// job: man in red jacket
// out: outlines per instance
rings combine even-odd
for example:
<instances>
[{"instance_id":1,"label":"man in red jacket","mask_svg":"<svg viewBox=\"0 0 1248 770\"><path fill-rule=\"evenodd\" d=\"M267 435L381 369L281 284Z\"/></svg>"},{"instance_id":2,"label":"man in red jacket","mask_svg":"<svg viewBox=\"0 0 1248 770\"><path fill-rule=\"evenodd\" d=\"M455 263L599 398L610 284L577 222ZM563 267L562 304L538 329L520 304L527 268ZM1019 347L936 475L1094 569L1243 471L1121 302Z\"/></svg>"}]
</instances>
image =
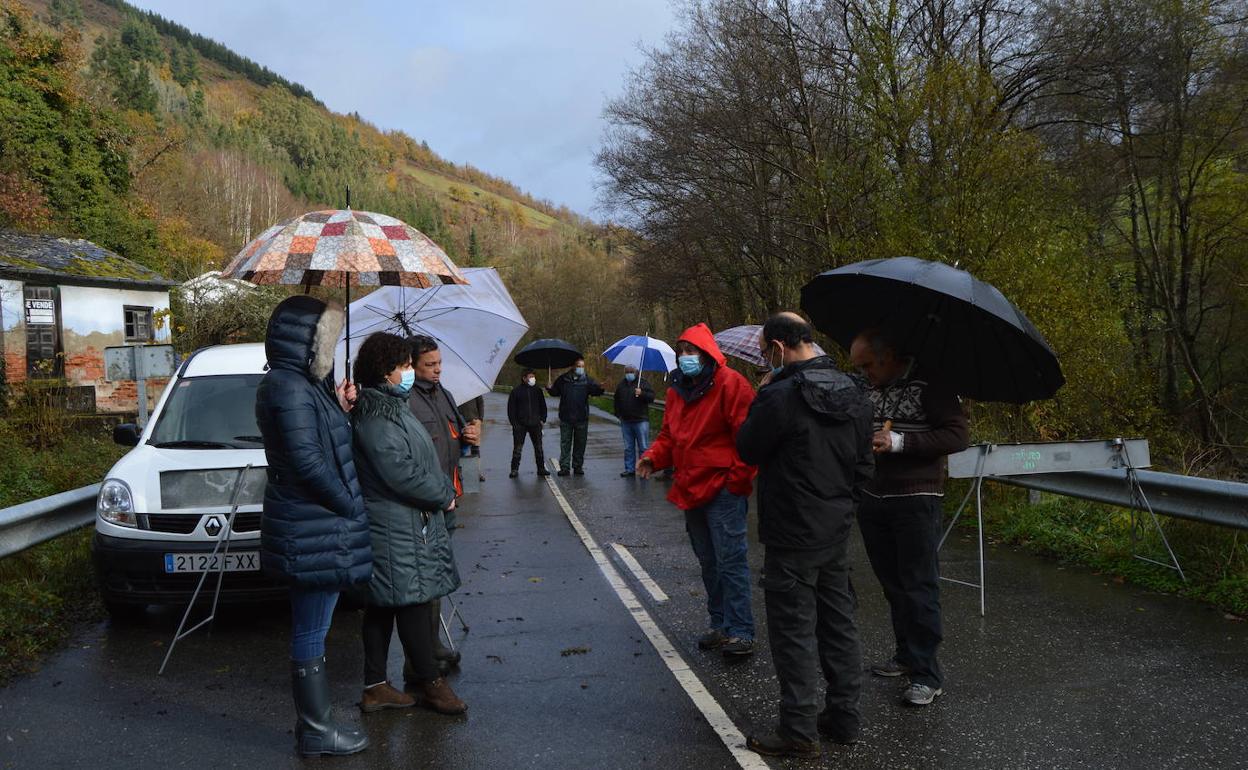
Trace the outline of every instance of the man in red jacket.
<instances>
[{"instance_id":1,"label":"man in red jacket","mask_svg":"<svg viewBox=\"0 0 1248 770\"><path fill-rule=\"evenodd\" d=\"M703 650L719 649L725 657L746 656L754 652L754 635L749 568L747 558L747 508L756 469L742 462L736 448L737 433L746 418L755 393L743 376L729 367L709 328L704 323L686 329L676 345L679 369L672 376L662 427L655 441L637 464L637 475L644 479L660 468L675 467L675 478L667 499L685 512L688 535L701 566L712 628L697 641Z\"/></svg>"}]
</instances>

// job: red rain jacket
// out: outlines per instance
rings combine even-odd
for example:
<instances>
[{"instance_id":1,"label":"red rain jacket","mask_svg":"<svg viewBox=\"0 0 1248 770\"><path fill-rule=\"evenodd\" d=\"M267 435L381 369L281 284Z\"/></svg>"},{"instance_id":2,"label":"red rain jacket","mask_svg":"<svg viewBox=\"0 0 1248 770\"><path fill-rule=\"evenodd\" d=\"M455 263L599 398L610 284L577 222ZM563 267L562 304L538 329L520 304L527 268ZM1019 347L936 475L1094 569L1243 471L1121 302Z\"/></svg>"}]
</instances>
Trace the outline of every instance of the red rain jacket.
<instances>
[{"instance_id":1,"label":"red rain jacket","mask_svg":"<svg viewBox=\"0 0 1248 770\"><path fill-rule=\"evenodd\" d=\"M735 495L750 496L757 469L743 462L736 449L736 436L749 411L755 392L744 376L729 367L710 330L703 322L686 330L679 339L692 344L712 357L718 365L713 375L713 384L702 396L689 403L673 388L669 388L662 427L659 434L643 457L650 459L655 469L675 467L674 482L667 499L684 511L708 504L725 486Z\"/></svg>"}]
</instances>

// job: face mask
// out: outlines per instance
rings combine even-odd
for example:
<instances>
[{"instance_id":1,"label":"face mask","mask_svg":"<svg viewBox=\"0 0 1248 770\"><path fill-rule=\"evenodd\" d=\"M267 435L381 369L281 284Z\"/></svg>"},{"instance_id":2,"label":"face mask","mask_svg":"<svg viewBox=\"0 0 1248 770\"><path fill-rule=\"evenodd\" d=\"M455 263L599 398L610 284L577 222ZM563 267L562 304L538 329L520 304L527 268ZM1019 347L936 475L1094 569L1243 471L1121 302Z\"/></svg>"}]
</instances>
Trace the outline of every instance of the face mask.
<instances>
[{"instance_id":1,"label":"face mask","mask_svg":"<svg viewBox=\"0 0 1248 770\"><path fill-rule=\"evenodd\" d=\"M536 383L536 379L532 377L525 379L526 384L531 387L535 385Z\"/></svg>"},{"instance_id":2,"label":"face mask","mask_svg":"<svg viewBox=\"0 0 1248 770\"><path fill-rule=\"evenodd\" d=\"M577 376L585 376L585 371L584 367L576 367L574 371Z\"/></svg>"},{"instance_id":3,"label":"face mask","mask_svg":"<svg viewBox=\"0 0 1248 770\"><path fill-rule=\"evenodd\" d=\"M678 357L678 365L681 372L685 375L691 377L698 375L702 370L702 365L700 355L682 355Z\"/></svg>"},{"instance_id":4,"label":"face mask","mask_svg":"<svg viewBox=\"0 0 1248 770\"><path fill-rule=\"evenodd\" d=\"M401 372L401 378L400 383L396 386L401 393L407 393L412 387L415 381L415 371L412 369L406 369Z\"/></svg>"},{"instance_id":5,"label":"face mask","mask_svg":"<svg viewBox=\"0 0 1248 770\"><path fill-rule=\"evenodd\" d=\"M636 375L632 373L626 373L625 376L626 381L632 382L636 379Z\"/></svg>"}]
</instances>

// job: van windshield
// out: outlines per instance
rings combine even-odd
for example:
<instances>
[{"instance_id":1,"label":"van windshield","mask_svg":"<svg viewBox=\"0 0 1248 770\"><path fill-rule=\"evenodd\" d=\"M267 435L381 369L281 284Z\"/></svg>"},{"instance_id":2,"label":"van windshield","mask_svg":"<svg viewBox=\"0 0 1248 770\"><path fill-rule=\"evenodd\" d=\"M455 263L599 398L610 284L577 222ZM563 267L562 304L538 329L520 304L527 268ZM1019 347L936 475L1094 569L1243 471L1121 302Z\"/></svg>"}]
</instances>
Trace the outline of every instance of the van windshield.
<instances>
[{"instance_id":1,"label":"van windshield","mask_svg":"<svg viewBox=\"0 0 1248 770\"><path fill-rule=\"evenodd\" d=\"M181 379L172 385L174 389L165 403L148 443L159 447L192 449L259 448L263 446L255 415L256 390L263 374L234 374Z\"/></svg>"}]
</instances>

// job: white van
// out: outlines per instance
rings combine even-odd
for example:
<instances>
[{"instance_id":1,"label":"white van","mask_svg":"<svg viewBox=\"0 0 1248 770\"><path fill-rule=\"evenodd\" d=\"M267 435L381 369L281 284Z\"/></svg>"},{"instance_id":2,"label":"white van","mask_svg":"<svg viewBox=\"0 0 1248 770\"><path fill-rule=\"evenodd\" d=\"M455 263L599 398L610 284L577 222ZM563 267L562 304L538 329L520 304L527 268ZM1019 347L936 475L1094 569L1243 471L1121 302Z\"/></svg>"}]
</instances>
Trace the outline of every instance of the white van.
<instances>
[{"instance_id":1,"label":"white van","mask_svg":"<svg viewBox=\"0 0 1248 770\"><path fill-rule=\"evenodd\" d=\"M251 464L242 481L221 596L222 601L261 601L286 597L286 586L261 574L259 552L260 520L266 477L266 461L255 417L255 392L267 368L263 344L220 345L197 351L181 364L142 431L130 423L114 429L114 441L134 448L112 467L100 490L92 549L97 579L106 608L116 616L137 614L147 604L176 604L188 601L202 572L216 570L219 563L210 557L215 543L224 536L231 499L241 471ZM215 577L206 584L206 591L215 586Z\"/></svg>"}]
</instances>

